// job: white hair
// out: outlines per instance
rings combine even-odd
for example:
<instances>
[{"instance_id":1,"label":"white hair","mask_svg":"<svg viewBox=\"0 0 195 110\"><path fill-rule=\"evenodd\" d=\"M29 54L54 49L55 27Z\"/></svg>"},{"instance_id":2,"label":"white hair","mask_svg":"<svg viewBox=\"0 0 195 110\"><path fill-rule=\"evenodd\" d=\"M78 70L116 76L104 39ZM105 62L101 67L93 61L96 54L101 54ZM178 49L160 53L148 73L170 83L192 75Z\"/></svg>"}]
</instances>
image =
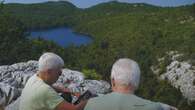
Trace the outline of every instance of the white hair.
<instances>
[{"instance_id":1,"label":"white hair","mask_svg":"<svg viewBox=\"0 0 195 110\"><path fill-rule=\"evenodd\" d=\"M62 68L64 66L64 62L62 58L59 56L55 54L50 52L48 52L44 53L39 59L38 64L38 69L39 71L43 71L49 69L55 69Z\"/></svg>"},{"instance_id":2,"label":"white hair","mask_svg":"<svg viewBox=\"0 0 195 110\"><path fill-rule=\"evenodd\" d=\"M137 89L139 85L140 77L140 69L138 64L134 61L130 59L126 58L123 58L118 60L113 64L111 72L111 78L117 81L121 84L124 85L128 85L130 84Z\"/></svg>"}]
</instances>

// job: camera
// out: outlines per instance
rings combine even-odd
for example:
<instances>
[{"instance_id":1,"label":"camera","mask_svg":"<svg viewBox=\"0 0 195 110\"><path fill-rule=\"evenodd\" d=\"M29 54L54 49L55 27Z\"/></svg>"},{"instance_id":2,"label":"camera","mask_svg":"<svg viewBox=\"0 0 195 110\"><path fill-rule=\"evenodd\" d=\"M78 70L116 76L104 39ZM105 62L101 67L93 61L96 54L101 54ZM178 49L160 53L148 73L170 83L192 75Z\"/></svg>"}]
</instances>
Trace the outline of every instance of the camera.
<instances>
[{"instance_id":1,"label":"camera","mask_svg":"<svg viewBox=\"0 0 195 110\"><path fill-rule=\"evenodd\" d=\"M81 94L78 98L73 104L75 104L75 105L79 103L81 102L79 101L86 100L87 100L94 97L97 97L99 95L94 94L88 90L85 91L85 92Z\"/></svg>"}]
</instances>

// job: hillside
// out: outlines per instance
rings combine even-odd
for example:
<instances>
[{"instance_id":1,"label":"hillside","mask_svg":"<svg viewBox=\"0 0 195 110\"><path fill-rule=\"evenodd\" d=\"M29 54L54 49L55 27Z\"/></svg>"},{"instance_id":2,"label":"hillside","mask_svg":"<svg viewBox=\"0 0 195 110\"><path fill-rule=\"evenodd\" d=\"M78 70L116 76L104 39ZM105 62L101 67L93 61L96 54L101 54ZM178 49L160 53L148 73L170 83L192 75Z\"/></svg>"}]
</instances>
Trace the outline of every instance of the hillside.
<instances>
[{"instance_id":1,"label":"hillside","mask_svg":"<svg viewBox=\"0 0 195 110\"><path fill-rule=\"evenodd\" d=\"M59 26L71 26L76 31L81 33L88 34L93 37L94 41L93 43L86 46L76 47L72 46L64 49L57 49L58 47L49 45L45 40L45 42L39 41L33 42L36 48L27 48L33 51L33 56L27 52L27 56L23 55L21 59L26 60L25 57L37 58L43 51L52 51L60 54L64 59L67 67L82 71L86 69L102 75L103 79L109 80L111 66L116 59L123 57L128 57L138 61L141 67L142 73L141 88L135 93L145 98L166 103L177 106L180 110L191 110L195 107L194 102L188 103L188 102L177 89L169 85L168 81L159 81L150 69L151 66L158 64L158 58L166 56L166 52L172 51L177 51L184 54L184 59L191 60L195 60L195 14L194 16L195 5L184 6L180 7L157 7L145 4L132 4L113 2L100 4L90 8L84 9L79 9L72 5L66 2L52 2L47 3L26 5L22 4L8 4L4 6L4 11L18 18L29 29L49 28ZM10 57L5 61L8 61L14 53L10 53ZM169 64L165 63L164 68ZM58 9L55 5L59 5ZM164 62L170 62L168 60ZM65 10L67 11L60 11Z\"/></svg>"},{"instance_id":2,"label":"hillside","mask_svg":"<svg viewBox=\"0 0 195 110\"><path fill-rule=\"evenodd\" d=\"M65 25L68 23L70 23L70 20L74 14L78 12L79 10L79 9L75 7L75 6L68 2L62 1L58 2L48 2L36 4L20 4L12 3L5 5L4 10L6 10L8 14L9 13L13 14L15 16L23 22L24 22L27 27L32 28L42 28L53 27L61 25Z\"/></svg>"}]
</instances>

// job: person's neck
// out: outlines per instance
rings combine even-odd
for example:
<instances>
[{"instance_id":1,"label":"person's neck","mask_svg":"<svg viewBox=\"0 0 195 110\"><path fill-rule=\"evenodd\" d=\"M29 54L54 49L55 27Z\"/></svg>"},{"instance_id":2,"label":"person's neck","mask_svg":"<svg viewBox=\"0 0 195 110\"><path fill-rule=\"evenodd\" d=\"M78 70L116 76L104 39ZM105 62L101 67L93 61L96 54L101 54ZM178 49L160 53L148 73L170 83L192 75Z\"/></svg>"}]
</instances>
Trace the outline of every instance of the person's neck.
<instances>
[{"instance_id":1,"label":"person's neck","mask_svg":"<svg viewBox=\"0 0 195 110\"><path fill-rule=\"evenodd\" d=\"M128 86L120 86L122 85L113 87L113 92L116 92L124 94L134 94L134 89L132 87Z\"/></svg>"},{"instance_id":2,"label":"person's neck","mask_svg":"<svg viewBox=\"0 0 195 110\"><path fill-rule=\"evenodd\" d=\"M46 75L42 72L38 72L37 74L37 78L38 77L44 82L49 85L50 85L49 82L48 83L46 76L45 78Z\"/></svg>"}]
</instances>

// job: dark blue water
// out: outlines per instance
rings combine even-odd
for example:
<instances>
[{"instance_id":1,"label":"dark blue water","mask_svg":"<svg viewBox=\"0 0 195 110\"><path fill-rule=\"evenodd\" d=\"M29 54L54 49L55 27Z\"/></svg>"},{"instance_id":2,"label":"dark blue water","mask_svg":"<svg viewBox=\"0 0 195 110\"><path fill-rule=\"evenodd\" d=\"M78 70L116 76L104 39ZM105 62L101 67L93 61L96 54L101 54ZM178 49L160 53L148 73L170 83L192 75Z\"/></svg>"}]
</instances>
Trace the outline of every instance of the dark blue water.
<instances>
[{"instance_id":1,"label":"dark blue water","mask_svg":"<svg viewBox=\"0 0 195 110\"><path fill-rule=\"evenodd\" d=\"M73 45L77 46L86 45L92 42L92 39L88 36L76 33L75 34L71 28L64 27L60 27L60 28L47 29L35 31L31 31L30 35L32 38L36 38L40 37L46 40L50 40L53 41L59 45L65 47L69 47L67 46Z\"/></svg>"}]
</instances>

